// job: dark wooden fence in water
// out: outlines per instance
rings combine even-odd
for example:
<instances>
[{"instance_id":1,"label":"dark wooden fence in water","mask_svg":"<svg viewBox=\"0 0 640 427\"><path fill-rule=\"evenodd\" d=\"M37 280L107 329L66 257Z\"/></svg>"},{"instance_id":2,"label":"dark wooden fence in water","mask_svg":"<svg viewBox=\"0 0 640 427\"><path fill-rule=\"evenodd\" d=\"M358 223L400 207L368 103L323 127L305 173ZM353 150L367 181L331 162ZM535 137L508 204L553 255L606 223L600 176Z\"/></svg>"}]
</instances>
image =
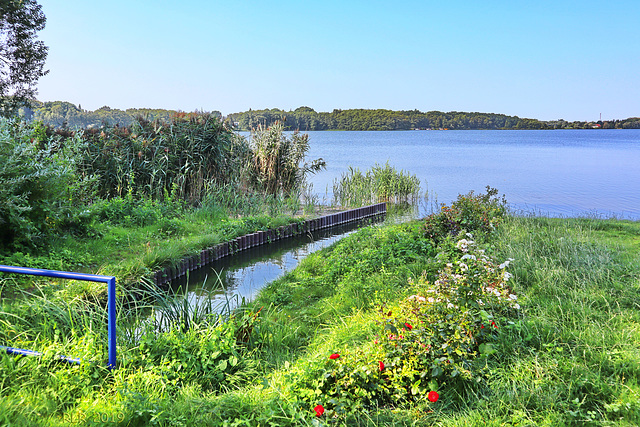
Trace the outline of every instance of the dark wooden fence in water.
<instances>
[{"instance_id":1,"label":"dark wooden fence in water","mask_svg":"<svg viewBox=\"0 0 640 427\"><path fill-rule=\"evenodd\" d=\"M225 242L202 250L199 254L183 259L174 266L168 266L154 273L153 280L159 286L165 285L184 276L189 272L198 269L225 257L253 247L304 234L340 225L386 214L387 208L385 202L349 210L299 222L264 231L259 231L239 237L231 241Z\"/></svg>"}]
</instances>

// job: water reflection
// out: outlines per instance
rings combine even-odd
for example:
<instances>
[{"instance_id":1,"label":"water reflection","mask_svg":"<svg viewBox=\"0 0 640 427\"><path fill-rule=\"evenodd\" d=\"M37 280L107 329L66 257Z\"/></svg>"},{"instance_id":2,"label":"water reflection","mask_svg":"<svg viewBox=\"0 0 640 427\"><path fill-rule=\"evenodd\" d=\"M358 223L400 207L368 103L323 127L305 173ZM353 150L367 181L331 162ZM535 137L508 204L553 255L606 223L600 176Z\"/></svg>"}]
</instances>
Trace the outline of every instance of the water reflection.
<instances>
[{"instance_id":1,"label":"water reflection","mask_svg":"<svg viewBox=\"0 0 640 427\"><path fill-rule=\"evenodd\" d=\"M188 277L174 285L175 289L186 289L183 302L176 305L183 311L186 307L193 312L199 310L203 312L232 310L241 304L243 300L252 300L264 286L295 268L305 257L342 239L362 227L382 222L384 217L351 223L278 241L273 243L254 247L216 261L201 269L191 272ZM156 313L161 317L167 313Z\"/></svg>"}]
</instances>

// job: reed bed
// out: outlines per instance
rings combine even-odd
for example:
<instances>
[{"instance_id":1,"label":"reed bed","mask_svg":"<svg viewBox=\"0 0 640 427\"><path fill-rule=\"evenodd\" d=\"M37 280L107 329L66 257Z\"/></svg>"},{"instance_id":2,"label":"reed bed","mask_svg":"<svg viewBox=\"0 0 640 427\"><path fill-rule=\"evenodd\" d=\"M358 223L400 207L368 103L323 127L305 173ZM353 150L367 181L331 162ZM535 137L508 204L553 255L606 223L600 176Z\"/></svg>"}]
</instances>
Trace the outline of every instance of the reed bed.
<instances>
[{"instance_id":1,"label":"reed bed","mask_svg":"<svg viewBox=\"0 0 640 427\"><path fill-rule=\"evenodd\" d=\"M349 167L348 171L342 174L340 178L334 181L333 188L334 203L341 206L362 206L367 204L380 202L411 203L417 200L420 192L420 182L417 176L397 170L387 162L384 166L376 164L364 173L358 168Z\"/></svg>"}]
</instances>

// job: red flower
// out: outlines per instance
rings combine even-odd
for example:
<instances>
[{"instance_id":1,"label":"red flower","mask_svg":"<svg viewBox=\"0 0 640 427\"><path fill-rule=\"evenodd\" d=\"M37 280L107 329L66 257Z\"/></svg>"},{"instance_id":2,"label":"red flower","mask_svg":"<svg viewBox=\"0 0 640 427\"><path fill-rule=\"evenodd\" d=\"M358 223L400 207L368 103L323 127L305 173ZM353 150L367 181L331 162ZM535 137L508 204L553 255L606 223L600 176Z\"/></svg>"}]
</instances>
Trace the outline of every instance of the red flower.
<instances>
[{"instance_id":1,"label":"red flower","mask_svg":"<svg viewBox=\"0 0 640 427\"><path fill-rule=\"evenodd\" d=\"M410 330L413 328L412 325L411 325L407 323L405 323L405 325L409 331Z\"/></svg>"},{"instance_id":2,"label":"red flower","mask_svg":"<svg viewBox=\"0 0 640 427\"><path fill-rule=\"evenodd\" d=\"M324 408L322 405L317 405L314 409L315 413L316 411L316 416L319 417L323 414L325 409Z\"/></svg>"},{"instance_id":3,"label":"red flower","mask_svg":"<svg viewBox=\"0 0 640 427\"><path fill-rule=\"evenodd\" d=\"M430 391L428 394L428 400L435 403L439 398L439 394L438 393L434 391Z\"/></svg>"},{"instance_id":4,"label":"red flower","mask_svg":"<svg viewBox=\"0 0 640 427\"><path fill-rule=\"evenodd\" d=\"M483 325L481 325L481 329L484 329L486 327Z\"/></svg>"},{"instance_id":5,"label":"red flower","mask_svg":"<svg viewBox=\"0 0 640 427\"><path fill-rule=\"evenodd\" d=\"M379 361L379 370L382 371L384 370L385 366L383 362L381 361Z\"/></svg>"},{"instance_id":6,"label":"red flower","mask_svg":"<svg viewBox=\"0 0 640 427\"><path fill-rule=\"evenodd\" d=\"M329 355L329 359L334 360L339 358L340 356L340 355L336 353Z\"/></svg>"},{"instance_id":7,"label":"red flower","mask_svg":"<svg viewBox=\"0 0 640 427\"><path fill-rule=\"evenodd\" d=\"M493 321L492 320L492 325L496 328L498 328L497 324Z\"/></svg>"}]
</instances>

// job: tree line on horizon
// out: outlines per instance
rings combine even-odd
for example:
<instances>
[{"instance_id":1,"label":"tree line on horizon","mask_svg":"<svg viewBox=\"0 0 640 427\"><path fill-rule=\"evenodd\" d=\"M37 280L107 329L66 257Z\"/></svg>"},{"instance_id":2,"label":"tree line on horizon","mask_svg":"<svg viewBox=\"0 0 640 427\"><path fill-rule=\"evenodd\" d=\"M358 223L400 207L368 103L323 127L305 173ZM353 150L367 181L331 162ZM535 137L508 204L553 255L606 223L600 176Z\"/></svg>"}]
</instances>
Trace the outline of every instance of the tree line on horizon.
<instances>
[{"instance_id":1,"label":"tree line on horizon","mask_svg":"<svg viewBox=\"0 0 640 427\"><path fill-rule=\"evenodd\" d=\"M127 127L135 123L138 117L148 121L159 121L167 123L174 118L186 114L178 110L142 108L131 108L124 110L117 109L104 106L93 111L84 109L79 105L64 101L56 101L48 102L32 101L31 107L24 107L19 110L19 115L27 121L39 121L56 128L83 128L97 128L103 126L115 126ZM206 113L221 119L223 115L218 111Z\"/></svg>"},{"instance_id":2,"label":"tree line on horizon","mask_svg":"<svg viewBox=\"0 0 640 427\"><path fill-rule=\"evenodd\" d=\"M313 131L332 130L359 131L378 131L424 129L474 130L523 129L640 129L640 118L589 122L557 120L553 121L545 121L502 114L471 112L446 112L436 111L422 112L418 110L400 111L381 109L351 109L345 110L335 109L331 112L317 112L309 107L300 107L292 111L277 109L250 110L231 114L225 117L218 111L207 113L222 119L231 128L241 131L256 130L259 126L268 127L278 122L283 123L285 130ZM105 106L93 111L86 110L69 102L61 101L44 102L34 101L30 108L22 108L18 114L28 121L35 120L56 128L95 128L107 125L129 126L139 117L152 121L170 122L173 117L184 115L182 111L174 110L142 108L116 109Z\"/></svg>"},{"instance_id":3,"label":"tree line on horizon","mask_svg":"<svg viewBox=\"0 0 640 427\"><path fill-rule=\"evenodd\" d=\"M561 119L554 121L545 121L502 114L471 112L446 112L436 111L422 112L418 110L400 111L381 109L353 109L345 110L335 109L331 112L317 112L309 107L301 107L291 111L276 109L252 110L230 114L226 118L236 129L247 131L255 129L259 126L268 126L277 121L283 122L287 130L314 131L324 130L373 131L427 129L471 130L514 129L586 129L597 128L620 129L640 129L640 118L590 122L575 121L571 122Z\"/></svg>"}]
</instances>

